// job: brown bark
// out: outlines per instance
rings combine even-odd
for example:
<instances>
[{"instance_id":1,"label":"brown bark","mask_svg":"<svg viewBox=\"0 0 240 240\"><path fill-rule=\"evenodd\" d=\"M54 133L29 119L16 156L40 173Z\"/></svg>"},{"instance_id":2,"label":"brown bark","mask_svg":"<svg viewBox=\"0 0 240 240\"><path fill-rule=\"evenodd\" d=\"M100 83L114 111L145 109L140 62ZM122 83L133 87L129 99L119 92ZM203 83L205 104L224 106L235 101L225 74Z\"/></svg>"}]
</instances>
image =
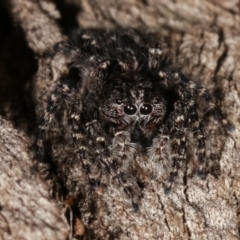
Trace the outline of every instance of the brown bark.
<instances>
[{"instance_id":1,"label":"brown bark","mask_svg":"<svg viewBox=\"0 0 240 240\"><path fill-rule=\"evenodd\" d=\"M131 207L127 207L126 201L117 187L113 184L103 193L98 196L103 207L97 214L95 223L86 227L94 230L98 237L104 239L110 239L110 232L122 239L239 239L239 228L240 176L238 172L240 167L239 151L240 147L239 122L240 110L240 89L239 85L240 69L238 65L240 58L240 2L236 0L223 1L181 1L139 0L124 1L102 0L98 1L88 0L79 1L75 0L50 1L12 0L6 6L14 22L22 29L28 46L32 52L39 55L54 44L62 39L67 33L67 29L78 26L83 27L134 27L153 34L157 40L161 42L164 52L170 56L176 66L180 67L187 76L199 82L220 97L220 103L223 110L234 124L236 129L232 134L227 136L222 133L212 118L207 127L208 139L208 156L214 166L220 166L221 174L220 178L215 178L210 174L204 182L192 173L192 167L190 163L181 172L174 189L168 196L163 193L162 183L164 178L164 171L160 169L156 172L151 164L144 161L138 161L142 169L149 169L145 171L148 186L144 189L141 210L137 213L133 212ZM14 168L10 168L7 163L0 171L3 177L9 168L9 176L1 180L2 186L8 186L8 181L18 182L12 178L26 166L26 174L20 174L18 179L27 182L29 187L23 192L17 187L11 188L11 193L1 193L0 200L1 207L0 216L0 229L3 233L2 239L59 239L64 238L65 231L60 219L56 220L60 225L53 229L51 224L42 226L43 222L34 223L36 209L40 209L39 219L44 219L50 211L45 209L45 205L39 204L29 209L28 199L21 204L30 210L26 222L16 222L16 210L12 207L19 203L18 197L27 195L34 190L36 194L30 195L35 199L40 199L42 189L36 179L30 173L30 162L33 158L24 141L32 141L25 137L22 143L12 126L12 131L2 132L7 129L8 123L2 121L0 125L0 137L1 143L0 154L2 163L9 161ZM39 60L38 76L54 78L62 72L59 66L59 59L55 59L50 64L53 75L47 72L43 61ZM0 84L6 88L8 78L13 79L18 78L8 73L6 68L0 75L1 79ZM18 147L18 142L24 145L16 156L14 151L6 152L5 139L6 135L9 140L8 146L12 149ZM0 111L13 121L13 108L8 107L8 110ZM12 221L17 228L25 229L25 237L18 229L9 231L9 226ZM2 96L2 107L11 106ZM54 237L46 237L45 232L52 231ZM34 238L31 234L42 233L43 237ZM19 215L25 216L24 211L19 207ZM5 60L1 57L0 66L4 66ZM22 117L24 123L29 124L27 117ZM11 195L11 201L2 201L9 196L7 194ZM48 199L47 205L52 203L45 194L44 199ZM20 117L23 109L18 107ZM33 78L32 74L27 83L31 82ZM13 85L16 81L8 81ZM10 187L2 187L5 191ZM28 158L28 164L23 160ZM30 231L32 224L34 228Z\"/></svg>"}]
</instances>

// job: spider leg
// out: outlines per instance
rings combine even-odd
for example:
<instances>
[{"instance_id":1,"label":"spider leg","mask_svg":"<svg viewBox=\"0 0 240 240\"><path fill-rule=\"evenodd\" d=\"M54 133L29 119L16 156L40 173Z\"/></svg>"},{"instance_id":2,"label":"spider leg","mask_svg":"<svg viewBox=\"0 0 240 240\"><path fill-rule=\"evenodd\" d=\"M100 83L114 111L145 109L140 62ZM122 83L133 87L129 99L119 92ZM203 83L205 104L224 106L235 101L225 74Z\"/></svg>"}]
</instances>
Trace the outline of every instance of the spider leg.
<instances>
[{"instance_id":1,"label":"spider leg","mask_svg":"<svg viewBox=\"0 0 240 240\"><path fill-rule=\"evenodd\" d=\"M133 206L137 211L138 207L138 203L141 193L139 187L136 183L136 179L132 177L128 177L128 173L129 165L130 161L134 159L135 152L137 147L135 143L131 143L131 139L130 134L126 131L117 131L115 134L111 148L111 154L113 158L113 162L114 174L113 178L118 180L118 181L123 187L126 194L132 198L133 204Z\"/></svg>"},{"instance_id":2,"label":"spider leg","mask_svg":"<svg viewBox=\"0 0 240 240\"><path fill-rule=\"evenodd\" d=\"M183 106L181 102L177 101L174 105L175 110L170 118L169 123L170 134L171 140L172 158L173 162L173 169L170 173L169 176L168 183L165 184L165 192L167 195L171 189L173 183L175 179L178 174L178 171L181 166L181 163L186 160L186 149L187 143L185 123L185 119Z\"/></svg>"},{"instance_id":3,"label":"spider leg","mask_svg":"<svg viewBox=\"0 0 240 240\"><path fill-rule=\"evenodd\" d=\"M207 173L206 173L205 169L206 155L206 146L205 141L206 139L204 129L202 124L199 118L197 110L197 105L191 94L187 94L188 96L186 101L185 102L187 110L188 121L187 125L191 125L193 129L193 136L197 144L197 155L199 166L198 170L198 174L201 178L205 178Z\"/></svg>"},{"instance_id":4,"label":"spider leg","mask_svg":"<svg viewBox=\"0 0 240 240\"><path fill-rule=\"evenodd\" d=\"M39 130L38 143L38 152L41 157L43 163L44 162L45 150L45 146L44 142L46 139L48 131L54 123L55 118L58 113L66 106L70 103L74 104L73 105L68 112L68 123L70 127L70 137L72 140L74 145L76 156L80 161L88 177L89 181L92 185L97 185L96 175L100 175L97 173L100 171L94 171L94 167L92 165L89 160L89 149L86 143L86 137L82 129L82 125L80 117L81 111L81 105L78 98L75 96L77 95L74 88L72 88L68 81L63 82L65 83L60 84L53 92L50 97L46 110L44 114L42 123ZM46 171L46 169L43 170Z\"/></svg>"},{"instance_id":5,"label":"spider leg","mask_svg":"<svg viewBox=\"0 0 240 240\"><path fill-rule=\"evenodd\" d=\"M86 124L86 130L90 141L90 145L94 148L94 150L97 154L101 163L106 169L109 173L111 173L112 167L112 162L109 151L108 146L110 145L111 141L107 136L105 132L102 128L100 124L97 120L92 120L94 121L88 122Z\"/></svg>"},{"instance_id":6,"label":"spider leg","mask_svg":"<svg viewBox=\"0 0 240 240\"><path fill-rule=\"evenodd\" d=\"M153 140L152 146L148 149L148 153L150 161L161 161L162 158L168 157L168 153L167 149L169 140L169 133L166 127L163 126L165 125L161 125L158 129L157 131L158 133L156 137Z\"/></svg>"},{"instance_id":7,"label":"spider leg","mask_svg":"<svg viewBox=\"0 0 240 240\"><path fill-rule=\"evenodd\" d=\"M227 134L228 133L232 132L234 129L234 128L233 124L228 121L225 117L221 110L213 101L211 95L208 90L203 87L200 85L191 81L189 81L188 86L191 92L205 99L210 108L209 110L211 111L216 119L221 125Z\"/></svg>"},{"instance_id":8,"label":"spider leg","mask_svg":"<svg viewBox=\"0 0 240 240\"><path fill-rule=\"evenodd\" d=\"M55 127L57 120L57 114L62 110L64 103L65 98L70 91L70 89L67 83L63 83L56 87L56 88L52 93L49 99L46 109L42 118L42 122L38 130L38 134L36 144L37 142L37 152L38 158L37 167L40 172L42 177L51 182L48 183L52 186L50 190L50 195L58 199L62 199L62 193L63 187L59 181L58 175L54 171L52 172L51 170L54 164L49 159L49 154L48 150L49 150L48 144L49 130Z\"/></svg>"},{"instance_id":9,"label":"spider leg","mask_svg":"<svg viewBox=\"0 0 240 240\"><path fill-rule=\"evenodd\" d=\"M196 119L195 123L194 121L193 134L195 140L196 138L197 146L197 154L199 166L198 169L198 175L202 178L204 179L205 178L207 173L205 169L206 155L205 135L201 121L198 120L200 119Z\"/></svg>"},{"instance_id":10,"label":"spider leg","mask_svg":"<svg viewBox=\"0 0 240 240\"><path fill-rule=\"evenodd\" d=\"M37 141L38 149L38 153L42 161L45 154L44 151L44 140L49 129L53 125L55 118L56 114L62 109L64 103L63 102L65 98L70 91L70 89L67 83L63 83L56 88L51 95L43 117L42 122L39 128L38 138Z\"/></svg>"},{"instance_id":11,"label":"spider leg","mask_svg":"<svg viewBox=\"0 0 240 240\"><path fill-rule=\"evenodd\" d=\"M74 145L76 156L79 160L81 162L82 166L85 171L89 181L92 186L96 186L100 184L98 180L99 176L101 173L99 166L93 162L90 161L90 152L91 152L87 143L86 136L83 129L82 128L82 124L80 116L81 116L81 108L79 103L77 101L71 108L68 114L68 119L70 126L72 138Z\"/></svg>"},{"instance_id":12,"label":"spider leg","mask_svg":"<svg viewBox=\"0 0 240 240\"><path fill-rule=\"evenodd\" d=\"M201 178L205 178L206 176L205 166L206 158L206 148L205 139L206 141L204 129L201 121L199 118L197 108L198 110L197 104L194 98L190 92L185 91L181 93L181 97L184 103L185 107L185 113L188 117L188 121L185 123L187 128L190 125L193 129L193 136L197 144L197 154L199 166L198 173Z\"/></svg>"},{"instance_id":13,"label":"spider leg","mask_svg":"<svg viewBox=\"0 0 240 240\"><path fill-rule=\"evenodd\" d=\"M210 94L209 91L200 85L191 81L189 83L189 89L195 94L205 99L205 100L208 104L217 121L221 124L222 128L224 129L226 133L229 133L233 131L234 129L234 128L233 124L228 121L225 117L220 108L214 103Z\"/></svg>"},{"instance_id":14,"label":"spider leg","mask_svg":"<svg viewBox=\"0 0 240 240\"><path fill-rule=\"evenodd\" d=\"M134 156L135 149L135 145L130 142L130 136L127 132L117 131L112 141L108 139L102 128L100 124L97 120L92 121L86 124L86 125L89 136L92 142L92 145L96 152L98 156L98 158L101 163L105 168L111 175L113 179L117 181L123 188L126 194L132 199L132 203L135 210L138 210L138 203L140 196L139 188L133 179L128 177L128 168L129 162Z\"/></svg>"},{"instance_id":15,"label":"spider leg","mask_svg":"<svg viewBox=\"0 0 240 240\"><path fill-rule=\"evenodd\" d=\"M229 121L226 118L219 107L213 102L211 95L208 90L203 87L199 84L187 79L184 75L179 72L177 72L173 70L166 70L164 71L160 71L159 74L160 78L163 79L162 84L164 85L171 86L175 85L180 86L180 89L184 90L188 90L191 94L196 95L204 99L207 103L209 107L209 109L213 114L218 122L219 122L226 133L231 133L234 129L234 125Z\"/></svg>"}]
</instances>

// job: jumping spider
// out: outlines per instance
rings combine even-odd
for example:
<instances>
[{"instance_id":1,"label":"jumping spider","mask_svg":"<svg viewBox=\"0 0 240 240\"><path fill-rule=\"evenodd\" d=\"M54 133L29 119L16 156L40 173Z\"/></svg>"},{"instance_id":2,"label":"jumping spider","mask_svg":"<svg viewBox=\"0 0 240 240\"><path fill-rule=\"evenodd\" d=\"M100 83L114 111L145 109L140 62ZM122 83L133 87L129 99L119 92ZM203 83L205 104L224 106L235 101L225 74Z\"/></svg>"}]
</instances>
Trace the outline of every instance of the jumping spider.
<instances>
[{"instance_id":1,"label":"jumping spider","mask_svg":"<svg viewBox=\"0 0 240 240\"><path fill-rule=\"evenodd\" d=\"M203 179L206 175L205 164L206 158L205 135L202 120L199 116L198 97L203 98L225 129L230 125L222 118L222 114L215 106L208 91L198 84L188 79L180 72L171 68L162 55L162 50L157 46L152 46L131 30L111 31L88 29L74 34L69 41L57 44L54 48L54 52L60 52L67 60L69 69L77 71L77 76L58 80L59 82L50 97L42 119L38 141L40 154L45 155L45 144L49 131L54 128L54 124L60 120L64 111L67 116L67 122L64 126L68 132L68 140L73 142L75 157L82 165L91 184L96 185L99 181L92 173L92 166L96 163L108 171L111 176L123 186L124 190L132 199L135 207L141 194L134 185L137 185L128 173L128 167L132 162L139 146L146 150L150 160L160 159L161 152L166 142L170 143L171 148L169 155L172 162L172 170L169 175L169 179L165 186L165 191L169 192L178 173L181 163L186 161L186 154L189 130L191 132L196 142L198 165L198 173Z\"/></svg>"}]
</instances>

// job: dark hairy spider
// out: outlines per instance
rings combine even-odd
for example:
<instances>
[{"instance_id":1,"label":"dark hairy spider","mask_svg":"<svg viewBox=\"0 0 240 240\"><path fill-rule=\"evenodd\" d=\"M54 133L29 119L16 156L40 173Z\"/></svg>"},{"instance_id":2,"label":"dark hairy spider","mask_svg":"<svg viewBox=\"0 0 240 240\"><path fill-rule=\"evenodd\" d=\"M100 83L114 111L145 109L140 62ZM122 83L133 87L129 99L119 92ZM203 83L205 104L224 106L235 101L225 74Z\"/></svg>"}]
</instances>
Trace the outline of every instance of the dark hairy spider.
<instances>
[{"instance_id":1,"label":"dark hairy spider","mask_svg":"<svg viewBox=\"0 0 240 240\"><path fill-rule=\"evenodd\" d=\"M165 186L165 193L169 192L176 177L181 164L186 161L186 153L188 145L188 133L191 132L196 143L196 150L198 162L198 175L204 179L207 173L205 166L206 158L205 133L199 113L198 98L204 99L210 109L224 128L229 130L231 126L222 116L221 112L214 104L208 91L200 85L188 79L180 72L171 67L165 60L161 49L156 45L152 45L131 30L110 31L93 29L86 29L73 34L68 41L59 43L54 47L53 51L61 53L67 60L69 70L74 70L77 74L59 80L51 94L43 114L38 139L38 147L42 158L46 153L46 143L49 138L54 138L54 134L49 133L55 129L57 124L61 123L62 134L72 145L75 159L82 165L90 184L95 185L100 184L98 170L105 169L115 181L119 183L130 198L136 208L141 194L135 179L129 173L129 167L134 160L139 148L144 150L150 161L159 161L167 143L171 146L167 156L172 163L172 168Z\"/></svg>"}]
</instances>

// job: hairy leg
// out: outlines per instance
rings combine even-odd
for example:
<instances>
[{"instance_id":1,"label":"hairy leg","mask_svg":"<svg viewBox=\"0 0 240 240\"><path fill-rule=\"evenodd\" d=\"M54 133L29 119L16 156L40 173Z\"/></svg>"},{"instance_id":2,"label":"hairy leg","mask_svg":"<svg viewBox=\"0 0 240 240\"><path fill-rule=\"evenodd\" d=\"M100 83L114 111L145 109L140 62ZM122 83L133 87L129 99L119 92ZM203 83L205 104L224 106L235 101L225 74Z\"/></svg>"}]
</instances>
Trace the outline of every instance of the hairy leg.
<instances>
[{"instance_id":1,"label":"hairy leg","mask_svg":"<svg viewBox=\"0 0 240 240\"><path fill-rule=\"evenodd\" d=\"M124 131L117 131L113 139L109 139L106 134L101 127L100 123L95 120L94 121L87 123L86 126L88 133L89 138L91 141L91 145L94 149L98 156L98 160L105 168L111 175L113 179L117 181L123 188L126 193L132 200L133 207L137 210L138 208L138 204L141 193L135 179L129 176L129 168L130 161L133 161L136 148L135 144L131 143L130 134Z\"/></svg>"},{"instance_id":2,"label":"hairy leg","mask_svg":"<svg viewBox=\"0 0 240 240\"><path fill-rule=\"evenodd\" d=\"M81 108L80 103L76 102L70 109L68 113L68 123L70 126L71 131L71 135L74 145L74 149L77 159L81 162L82 166L86 173L90 183L93 186L98 186L100 183L100 179L102 171L101 172L101 167L94 161L92 156L90 147L88 143L87 136L83 129L84 127L83 123L81 121Z\"/></svg>"},{"instance_id":3,"label":"hairy leg","mask_svg":"<svg viewBox=\"0 0 240 240\"><path fill-rule=\"evenodd\" d=\"M154 138L152 142L152 146L148 149L148 154L150 161L160 161L166 157L169 157L168 147L170 138L169 137L169 132L167 128L165 126L161 125L158 129L157 132L158 132L156 137Z\"/></svg>"},{"instance_id":4,"label":"hairy leg","mask_svg":"<svg viewBox=\"0 0 240 240\"><path fill-rule=\"evenodd\" d=\"M185 120L184 111L182 103L178 100L174 105L174 111L169 121L169 130L171 141L171 146L173 165L173 169L170 173L168 181L165 186L165 193L168 193L171 189L173 183L175 179L178 174L178 171L181 166L182 162L186 161L186 152L187 140L186 135Z\"/></svg>"},{"instance_id":5,"label":"hairy leg","mask_svg":"<svg viewBox=\"0 0 240 240\"><path fill-rule=\"evenodd\" d=\"M205 167L206 159L206 153L205 134L203 126L200 119L199 118L197 108L198 110L197 104L194 98L191 93L187 91L183 91L180 95L183 103L184 105L184 110L186 117L187 115L187 120L185 123L186 128L192 127L193 135L195 142L196 140L197 146L197 155L199 166L198 173L201 178L204 178L206 175Z\"/></svg>"},{"instance_id":6,"label":"hairy leg","mask_svg":"<svg viewBox=\"0 0 240 240\"><path fill-rule=\"evenodd\" d=\"M70 89L67 83L63 83L65 84L61 84L54 90L49 99L48 104L44 113L44 115L42 119L42 122L39 128L37 143L38 147L38 151L39 157L43 160L45 152L44 149L44 140L46 140L47 136L46 136L49 129L53 127L55 122L56 122L56 114L60 111L61 111L65 103L64 103L66 96L70 93Z\"/></svg>"},{"instance_id":7,"label":"hairy leg","mask_svg":"<svg viewBox=\"0 0 240 240\"><path fill-rule=\"evenodd\" d=\"M188 79L181 73L173 69L169 68L164 70L159 71L160 83L165 88L170 88L172 87L181 91L188 91L193 95L197 97L197 96L202 98L205 100L209 107L209 111L211 111L226 133L231 133L234 129L234 127L232 123L228 120L226 118L219 107L213 102L211 95L208 90L203 87L199 84L192 81Z\"/></svg>"}]
</instances>

